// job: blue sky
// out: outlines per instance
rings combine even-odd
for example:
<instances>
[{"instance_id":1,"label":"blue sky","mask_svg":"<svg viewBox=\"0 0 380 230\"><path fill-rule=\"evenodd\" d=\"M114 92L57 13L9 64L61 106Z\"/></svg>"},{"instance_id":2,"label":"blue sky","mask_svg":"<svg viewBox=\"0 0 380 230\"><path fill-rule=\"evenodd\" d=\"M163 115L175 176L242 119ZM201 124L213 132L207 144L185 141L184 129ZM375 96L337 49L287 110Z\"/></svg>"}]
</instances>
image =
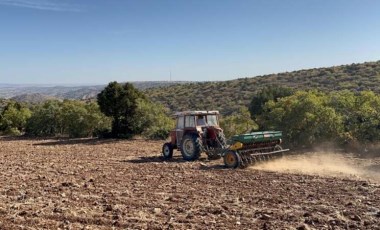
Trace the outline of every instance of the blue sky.
<instances>
[{"instance_id":1,"label":"blue sky","mask_svg":"<svg viewBox=\"0 0 380 230\"><path fill-rule=\"evenodd\" d=\"M183 80L202 81L225 80L301 69L380 60L380 1L372 0L180 0L0 0L0 83L67 84L105 84L111 81L135 81L168 80L171 71L173 80Z\"/></svg>"}]
</instances>

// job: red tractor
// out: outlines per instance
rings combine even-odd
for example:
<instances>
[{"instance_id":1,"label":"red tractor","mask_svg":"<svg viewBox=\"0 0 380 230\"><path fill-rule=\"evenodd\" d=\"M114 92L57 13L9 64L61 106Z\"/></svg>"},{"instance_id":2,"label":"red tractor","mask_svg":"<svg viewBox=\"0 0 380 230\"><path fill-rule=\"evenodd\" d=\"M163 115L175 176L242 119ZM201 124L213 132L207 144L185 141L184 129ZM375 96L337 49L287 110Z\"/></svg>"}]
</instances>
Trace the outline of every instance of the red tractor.
<instances>
[{"instance_id":1,"label":"red tractor","mask_svg":"<svg viewBox=\"0 0 380 230\"><path fill-rule=\"evenodd\" d=\"M162 150L164 159L168 159L172 158L174 148L180 151L184 160L190 161L197 160L202 152L204 152L208 155L209 159L216 159L221 157L220 150L227 148L226 141L223 131L219 126L219 111L186 111L184 112L179 112L175 114L176 120L176 127L170 133L171 141L164 144Z\"/></svg>"}]
</instances>

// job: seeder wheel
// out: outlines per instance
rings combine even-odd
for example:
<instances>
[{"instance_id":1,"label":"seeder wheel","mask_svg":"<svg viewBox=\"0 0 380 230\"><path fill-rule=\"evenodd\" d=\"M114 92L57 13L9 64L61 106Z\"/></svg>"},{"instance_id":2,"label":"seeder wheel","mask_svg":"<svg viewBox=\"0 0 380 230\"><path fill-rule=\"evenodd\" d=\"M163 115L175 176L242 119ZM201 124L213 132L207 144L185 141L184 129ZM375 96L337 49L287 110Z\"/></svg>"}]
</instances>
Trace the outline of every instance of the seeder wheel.
<instances>
[{"instance_id":1,"label":"seeder wheel","mask_svg":"<svg viewBox=\"0 0 380 230\"><path fill-rule=\"evenodd\" d=\"M224 163L227 168L236 168L241 166L241 160L240 156L237 152L233 151L228 151L224 156Z\"/></svg>"},{"instance_id":2,"label":"seeder wheel","mask_svg":"<svg viewBox=\"0 0 380 230\"><path fill-rule=\"evenodd\" d=\"M274 148L274 151L280 151L284 149L280 146L280 145L276 145ZM284 156L284 152L282 152L278 154L278 153L275 155L279 158L282 158Z\"/></svg>"}]
</instances>

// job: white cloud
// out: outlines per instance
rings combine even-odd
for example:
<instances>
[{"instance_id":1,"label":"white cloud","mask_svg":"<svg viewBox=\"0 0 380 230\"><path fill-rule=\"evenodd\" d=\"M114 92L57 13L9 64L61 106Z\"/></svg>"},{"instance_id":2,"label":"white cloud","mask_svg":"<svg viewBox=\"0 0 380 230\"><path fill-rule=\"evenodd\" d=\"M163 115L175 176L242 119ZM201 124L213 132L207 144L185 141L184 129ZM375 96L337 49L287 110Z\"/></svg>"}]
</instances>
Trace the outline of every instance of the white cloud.
<instances>
[{"instance_id":1,"label":"white cloud","mask_svg":"<svg viewBox=\"0 0 380 230\"><path fill-rule=\"evenodd\" d=\"M40 10L57 11L64 11L79 12L83 10L77 6L65 4L60 3L63 1L49 0L0 0L0 5L5 5L9 6L18 7L28 8Z\"/></svg>"}]
</instances>

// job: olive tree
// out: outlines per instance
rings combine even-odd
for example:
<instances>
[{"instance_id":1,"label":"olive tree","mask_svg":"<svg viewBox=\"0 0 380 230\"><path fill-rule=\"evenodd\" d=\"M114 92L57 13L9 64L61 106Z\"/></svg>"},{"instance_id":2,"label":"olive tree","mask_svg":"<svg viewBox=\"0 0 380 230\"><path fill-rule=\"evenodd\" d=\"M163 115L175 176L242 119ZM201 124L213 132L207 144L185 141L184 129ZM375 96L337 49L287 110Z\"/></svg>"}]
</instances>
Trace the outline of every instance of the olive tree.
<instances>
[{"instance_id":1,"label":"olive tree","mask_svg":"<svg viewBox=\"0 0 380 230\"><path fill-rule=\"evenodd\" d=\"M54 136L63 134L62 108L62 102L55 100L48 100L42 104L38 105L33 108L33 113L27 125L26 134L34 136Z\"/></svg>"},{"instance_id":2,"label":"olive tree","mask_svg":"<svg viewBox=\"0 0 380 230\"><path fill-rule=\"evenodd\" d=\"M148 100L140 98L138 102L137 114L139 127L142 135L148 138L153 139L166 139L169 135L170 130L174 127L174 120L166 114L170 113L168 112L164 106L160 105L162 104L153 103Z\"/></svg>"},{"instance_id":3,"label":"olive tree","mask_svg":"<svg viewBox=\"0 0 380 230\"><path fill-rule=\"evenodd\" d=\"M239 110L230 115L225 117L221 119L220 124L224 131L226 137L230 137L236 134L240 134L253 131L258 129L258 125L251 119L250 114L248 108L244 107L240 107Z\"/></svg>"},{"instance_id":4,"label":"olive tree","mask_svg":"<svg viewBox=\"0 0 380 230\"><path fill-rule=\"evenodd\" d=\"M334 108L328 105L329 100L326 94L315 91L306 92L304 91L299 91L293 95L278 100L277 102L273 101L270 101L265 105L262 117L264 129L274 129L283 131L285 136L290 143L294 145L311 145L318 142L334 140L339 139L343 129L343 120L341 115L336 112Z\"/></svg>"}]
</instances>

